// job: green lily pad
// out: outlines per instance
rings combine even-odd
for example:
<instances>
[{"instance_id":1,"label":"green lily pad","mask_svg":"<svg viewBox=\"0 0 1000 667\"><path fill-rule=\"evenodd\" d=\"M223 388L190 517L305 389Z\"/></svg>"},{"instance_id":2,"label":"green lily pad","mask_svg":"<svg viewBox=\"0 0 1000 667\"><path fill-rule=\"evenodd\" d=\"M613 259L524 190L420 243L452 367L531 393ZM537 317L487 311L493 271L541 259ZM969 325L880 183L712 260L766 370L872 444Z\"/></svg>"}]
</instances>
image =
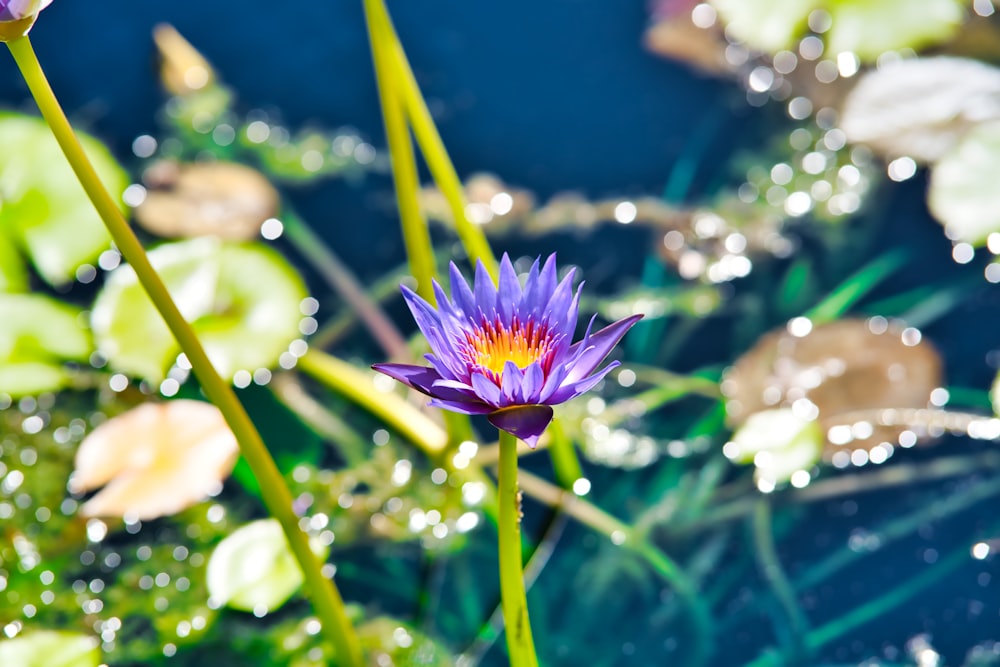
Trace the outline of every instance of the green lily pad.
<instances>
[{"instance_id":1,"label":"green lily pad","mask_svg":"<svg viewBox=\"0 0 1000 667\"><path fill-rule=\"evenodd\" d=\"M845 52L854 52L862 61L873 62L883 53L908 48L917 49L944 41L954 36L964 19L966 2L962 0L921 0L918 11L914 11L913 0L837 0L829 3L827 8L832 17L832 24L827 35L827 50L833 55Z\"/></svg>"},{"instance_id":2,"label":"green lily pad","mask_svg":"<svg viewBox=\"0 0 1000 667\"><path fill-rule=\"evenodd\" d=\"M16 397L57 390L67 385L71 377L64 367L66 361L86 362L92 350L90 335L81 324L82 314L80 310L47 297L35 294L0 294L0 360L0 392Z\"/></svg>"},{"instance_id":3,"label":"green lily pad","mask_svg":"<svg viewBox=\"0 0 1000 667\"><path fill-rule=\"evenodd\" d=\"M218 372L229 379L239 370L249 371L274 366L291 341L299 338L300 302L308 295L303 280L281 255L264 245L252 243L227 243L214 238L204 237L181 242L162 245L150 252L149 257L181 311L194 328ZM180 348L138 281L131 266L121 266L110 274L92 309L92 326L99 351L109 359L111 368L158 384L180 353Z\"/></svg>"},{"instance_id":4,"label":"green lily pad","mask_svg":"<svg viewBox=\"0 0 1000 667\"><path fill-rule=\"evenodd\" d=\"M944 155L932 169L928 193L928 205L934 216L946 226L949 238L979 246L984 244L991 233L1000 231L1000 191L996 186L1000 173L1000 122L991 122L973 128L949 151Z\"/></svg>"},{"instance_id":5,"label":"green lily pad","mask_svg":"<svg viewBox=\"0 0 1000 667\"><path fill-rule=\"evenodd\" d=\"M378 664L405 665L409 667L451 667L454 663L450 652L425 634L410 625L388 617L377 617L358 626L358 635L373 663Z\"/></svg>"},{"instance_id":6,"label":"green lily pad","mask_svg":"<svg viewBox=\"0 0 1000 667\"><path fill-rule=\"evenodd\" d=\"M65 632L49 631L36 631L11 639L0 640L0 665L12 667L96 667L102 662L97 637Z\"/></svg>"},{"instance_id":7,"label":"green lily pad","mask_svg":"<svg viewBox=\"0 0 1000 667\"><path fill-rule=\"evenodd\" d=\"M785 482L797 471L810 469L820 461L825 438L818 422L799 418L787 407L757 412L751 415L733 435L725 450L728 457L739 463L754 463L756 467L756 476L777 483Z\"/></svg>"},{"instance_id":8,"label":"green lily pad","mask_svg":"<svg viewBox=\"0 0 1000 667\"><path fill-rule=\"evenodd\" d=\"M0 233L0 292L23 292L28 291L29 285L26 267L16 248L9 238ZM2 208L2 201L0 201L0 208Z\"/></svg>"},{"instance_id":9,"label":"green lily pad","mask_svg":"<svg viewBox=\"0 0 1000 667\"><path fill-rule=\"evenodd\" d=\"M819 4L820 0L710 0L726 24L727 30L736 38L757 50L773 53L790 47L805 29L808 15Z\"/></svg>"},{"instance_id":10,"label":"green lily pad","mask_svg":"<svg viewBox=\"0 0 1000 667\"><path fill-rule=\"evenodd\" d=\"M912 0L711 0L731 34L752 48L770 53L793 48L798 40L806 34L810 14L815 10L825 10L829 15L832 23L825 35L828 53L834 56L842 52L853 52L865 61L873 61L884 52L908 48L916 49L946 40L955 34L963 19L965 10L963 0L926 0L920 3L920 11L913 11Z\"/></svg>"},{"instance_id":11,"label":"green lily pad","mask_svg":"<svg viewBox=\"0 0 1000 667\"><path fill-rule=\"evenodd\" d=\"M27 255L41 276L50 284L57 285L72 281L78 266L95 262L100 253L110 246L110 236L75 176L46 124L37 118L11 113L0 113L0 144L4 149L0 154L0 233L4 234ZM81 143L105 186L117 198L129 182L127 175L104 146L91 137L80 133Z\"/></svg>"},{"instance_id":12,"label":"green lily pad","mask_svg":"<svg viewBox=\"0 0 1000 667\"><path fill-rule=\"evenodd\" d=\"M212 553L207 566L207 585L210 596L218 602L232 608L261 614L279 609L299 588L305 578L289 546L280 524L274 519L263 519L246 524L221 541ZM312 546L314 553L324 558L329 549L314 542Z\"/></svg>"}]
</instances>

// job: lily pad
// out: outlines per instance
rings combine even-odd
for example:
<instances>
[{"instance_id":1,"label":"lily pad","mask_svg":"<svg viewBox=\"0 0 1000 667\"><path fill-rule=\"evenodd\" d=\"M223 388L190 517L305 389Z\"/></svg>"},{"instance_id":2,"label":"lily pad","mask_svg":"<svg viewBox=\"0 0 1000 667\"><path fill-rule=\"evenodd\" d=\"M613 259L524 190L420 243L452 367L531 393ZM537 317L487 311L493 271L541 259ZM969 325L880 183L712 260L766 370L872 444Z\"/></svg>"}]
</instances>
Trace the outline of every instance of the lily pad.
<instances>
[{"instance_id":1,"label":"lily pad","mask_svg":"<svg viewBox=\"0 0 1000 667\"><path fill-rule=\"evenodd\" d=\"M300 303L307 295L305 285L296 271L280 254L261 244L224 242L209 236L187 241L162 245L150 252L149 257L181 311L194 328L218 372L229 379L239 370L251 371L273 366L292 341L300 337ZM126 265L113 270L92 308L92 326L98 348L114 369L158 384L177 358L180 348L138 281L132 268Z\"/></svg>"},{"instance_id":2,"label":"lily pad","mask_svg":"<svg viewBox=\"0 0 1000 667\"><path fill-rule=\"evenodd\" d=\"M911 0L710 0L725 22L728 32L754 49L770 53L792 48L806 34L810 14L816 9L829 13L830 27L826 32L827 52L835 56L842 52L853 52L865 61L873 61L884 52L908 48L916 49L946 40L955 34L964 17L964 3L960 0L926 0L920 4L920 11L914 11Z\"/></svg>"},{"instance_id":3,"label":"lily pad","mask_svg":"<svg viewBox=\"0 0 1000 667\"><path fill-rule=\"evenodd\" d=\"M238 443L217 407L208 403L192 400L175 400L160 404L149 403L141 405L104 422L85 437L76 454L75 468L70 485L77 493L107 485L81 507L84 516L132 516L144 520L175 513L203 499L221 487L221 483L232 471L238 452Z\"/></svg>"},{"instance_id":4,"label":"lily pad","mask_svg":"<svg viewBox=\"0 0 1000 667\"><path fill-rule=\"evenodd\" d=\"M101 661L98 638L69 632L45 631L36 631L11 639L0 640L0 665L12 667L97 667Z\"/></svg>"},{"instance_id":5,"label":"lily pad","mask_svg":"<svg viewBox=\"0 0 1000 667\"><path fill-rule=\"evenodd\" d=\"M405 665L409 667L451 667L454 663L449 650L410 625L388 617L377 617L361 625L358 629L358 635L368 654L374 664Z\"/></svg>"},{"instance_id":6,"label":"lily pad","mask_svg":"<svg viewBox=\"0 0 1000 667\"><path fill-rule=\"evenodd\" d=\"M221 541L212 553L207 566L207 584L209 593L214 600L235 609L262 614L279 609L302 585L304 578L297 561L292 553L280 524L274 519L263 519L246 524ZM325 558L329 548L311 542L314 553Z\"/></svg>"},{"instance_id":7,"label":"lily pad","mask_svg":"<svg viewBox=\"0 0 1000 667\"><path fill-rule=\"evenodd\" d=\"M844 52L854 52L862 61L874 62L881 54L906 48L917 49L945 41L955 35L964 19L966 3L962 0L921 0L918 11L914 11L913 0L832 0L825 7L832 17L832 24L827 35L827 50L834 55Z\"/></svg>"},{"instance_id":8,"label":"lily pad","mask_svg":"<svg viewBox=\"0 0 1000 667\"><path fill-rule=\"evenodd\" d=\"M15 246L8 237L0 232L0 292L26 292L29 287L27 269ZM2 201L0 201L0 208L2 208Z\"/></svg>"},{"instance_id":9,"label":"lily pad","mask_svg":"<svg viewBox=\"0 0 1000 667\"><path fill-rule=\"evenodd\" d=\"M89 332L81 325L82 315L80 310L47 297L34 294L0 294L0 360L0 393L16 396L30 395L62 388L72 379L65 367L66 361L85 362L93 349Z\"/></svg>"},{"instance_id":10,"label":"lily pad","mask_svg":"<svg viewBox=\"0 0 1000 667\"><path fill-rule=\"evenodd\" d=\"M773 483L787 482L798 470L808 470L818 463L822 456L825 438L818 422L796 416L790 408L780 408L753 413L734 434L725 451L730 458L740 463L755 463L757 479L765 479Z\"/></svg>"},{"instance_id":11,"label":"lily pad","mask_svg":"<svg viewBox=\"0 0 1000 667\"><path fill-rule=\"evenodd\" d=\"M903 60L865 73L846 99L840 124L850 141L864 143L888 157L908 156L920 161L933 163L947 153L972 128L985 121L1000 119L1000 69L968 58L942 57Z\"/></svg>"},{"instance_id":12,"label":"lily pad","mask_svg":"<svg viewBox=\"0 0 1000 667\"><path fill-rule=\"evenodd\" d=\"M5 146L0 156L0 230L27 255L41 276L50 284L57 285L72 281L78 266L95 262L100 253L110 246L110 236L71 169L47 125L41 119L12 113L0 113L0 145ZM117 197L128 184L128 177L106 148L95 139L81 133L80 140L104 185Z\"/></svg>"},{"instance_id":13,"label":"lily pad","mask_svg":"<svg viewBox=\"0 0 1000 667\"><path fill-rule=\"evenodd\" d=\"M964 241L976 246L984 245L991 233L1000 231L1000 193L996 186L1000 173L1000 120L973 127L958 144L941 158L932 170L928 194L928 205L934 216L945 225L949 237L954 241Z\"/></svg>"},{"instance_id":14,"label":"lily pad","mask_svg":"<svg viewBox=\"0 0 1000 667\"><path fill-rule=\"evenodd\" d=\"M805 29L808 14L820 4L820 0L710 0L725 23L727 31L735 37L756 50L772 53L790 47Z\"/></svg>"}]
</instances>

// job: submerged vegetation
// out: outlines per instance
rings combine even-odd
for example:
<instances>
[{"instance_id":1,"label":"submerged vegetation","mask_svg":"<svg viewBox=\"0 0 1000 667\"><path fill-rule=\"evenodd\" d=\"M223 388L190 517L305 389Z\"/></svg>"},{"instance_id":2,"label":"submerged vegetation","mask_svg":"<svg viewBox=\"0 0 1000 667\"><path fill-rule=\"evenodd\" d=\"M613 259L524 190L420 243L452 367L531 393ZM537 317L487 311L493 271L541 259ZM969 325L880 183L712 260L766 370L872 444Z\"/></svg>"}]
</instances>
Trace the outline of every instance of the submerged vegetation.
<instances>
[{"instance_id":1,"label":"submerged vegetation","mask_svg":"<svg viewBox=\"0 0 1000 667\"><path fill-rule=\"evenodd\" d=\"M996 349L958 334L992 325L1000 272L1000 72L993 65L1000 28L990 1L932 0L916 16L903 0L663 0L653 4L646 46L724 82L772 135L718 169L717 183L697 193L692 184L718 116L693 133L662 194L600 199L569 192L541 201L518 175L457 174L382 0L363 1L388 145L353 130L289 129L274 112L245 108L213 66L170 25L154 33L165 99L157 132L136 137L126 158L69 126L26 35L49 3L0 0L0 32L43 115L0 113L0 666L79 667L182 664L321 666L630 665L981 667L1000 664L993 563L1000 544L1000 459ZM316 222L293 206L296 191L392 175L406 261L368 284L356 277ZM941 224L926 248L898 231L897 208L911 200ZM615 241L625 231L645 244L640 258L599 247L608 264L574 265L574 248ZM525 238L538 253L518 254Z\"/></svg>"}]
</instances>

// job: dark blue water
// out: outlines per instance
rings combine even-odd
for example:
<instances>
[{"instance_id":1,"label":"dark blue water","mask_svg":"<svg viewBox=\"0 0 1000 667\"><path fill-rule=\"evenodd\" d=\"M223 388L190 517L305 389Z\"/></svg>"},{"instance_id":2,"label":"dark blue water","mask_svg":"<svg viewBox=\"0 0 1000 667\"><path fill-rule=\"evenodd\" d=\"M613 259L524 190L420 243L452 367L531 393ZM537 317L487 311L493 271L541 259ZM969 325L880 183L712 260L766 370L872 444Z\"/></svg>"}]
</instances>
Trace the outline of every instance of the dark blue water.
<instances>
[{"instance_id":1,"label":"dark blue water","mask_svg":"<svg viewBox=\"0 0 1000 667\"><path fill-rule=\"evenodd\" d=\"M507 181L533 190L541 199L570 188L595 197L661 193L676 162L706 122L715 123L691 191L695 198L725 177L727 160L739 149L762 142L766 119L746 107L733 83L706 79L645 52L639 42L647 19L644 3L584 0L516 1L491 4L438 0L389 3L400 34L460 175L491 170ZM59 97L76 124L99 136L126 162L135 135L157 132L156 112L164 100L156 79L151 30L156 23L170 22L213 63L224 81L238 93L242 108L279 108L288 127L351 125L381 147L381 125L360 1L283 3L254 0L217 2L108 0L99 3L57 0L36 25L32 41ZM946 638L955 665L967 646L989 635L997 617L996 595L975 582L992 567L987 562L920 596L909 613L858 631L832 648L831 658L852 664L865 655L877 654L883 641L898 646L908 636L927 630ZM361 189L336 182L288 193L326 238L363 278L373 278L404 258L394 217L370 203L392 187L386 176L373 175ZM995 341L997 298L993 292L978 290L968 306L927 330L943 349L953 382L984 388L994 371L985 360ZM873 568L853 572L837 586L817 590L818 623L878 594L881 581L896 581L921 569L928 541L942 553L961 542L982 519L965 515L955 540L942 528L899 545ZM896 196L882 244L911 243L918 260L883 291L956 272L938 228L929 220L914 182ZM511 242L511 249L530 254L547 253L554 244L585 266L611 255L611 269L637 277L648 239L631 232L585 245L568 238ZM833 504L819 507L813 523L792 531L781 555L794 573L821 555L827 544L840 544L854 521ZM616 604L610 628L655 657L621 664L659 664L671 654L670 626L627 616L628 605ZM738 665L771 640L766 622L750 622L718 649L723 659ZM30 110L26 90L10 58L0 58L0 105ZM887 502L914 507L925 501L919 489L905 497L889 494L860 500L860 516L870 525L888 518ZM585 555L604 549L573 528ZM722 604L719 609L745 614L753 599ZM642 605L652 604L634 581L623 588ZM592 615L583 622L590 633L600 633L601 617ZM709 332L704 340L728 339L728 332ZM734 544L734 560L749 547ZM980 601L986 601L985 611L969 612ZM725 361L708 354L698 362ZM567 647L566 655L578 655L579 647Z\"/></svg>"}]
</instances>

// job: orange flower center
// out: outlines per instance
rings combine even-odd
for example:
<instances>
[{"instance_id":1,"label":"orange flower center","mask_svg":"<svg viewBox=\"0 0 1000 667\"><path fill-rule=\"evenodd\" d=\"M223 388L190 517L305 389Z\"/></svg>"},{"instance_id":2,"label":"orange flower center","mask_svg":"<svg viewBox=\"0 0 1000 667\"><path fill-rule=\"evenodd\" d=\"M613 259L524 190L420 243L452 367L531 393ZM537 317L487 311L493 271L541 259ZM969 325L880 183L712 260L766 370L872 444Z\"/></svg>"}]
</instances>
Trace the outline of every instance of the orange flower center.
<instances>
[{"instance_id":1,"label":"orange flower center","mask_svg":"<svg viewBox=\"0 0 1000 667\"><path fill-rule=\"evenodd\" d=\"M509 360L522 370L535 361L544 360L550 351L553 341L546 327L537 326L533 321L523 324L515 317L509 327L498 321L491 322L484 320L478 329L466 332L466 346L465 353L467 362L484 370L489 377L495 381L499 381L505 365ZM547 370L547 364L543 363L543 370Z\"/></svg>"}]
</instances>

